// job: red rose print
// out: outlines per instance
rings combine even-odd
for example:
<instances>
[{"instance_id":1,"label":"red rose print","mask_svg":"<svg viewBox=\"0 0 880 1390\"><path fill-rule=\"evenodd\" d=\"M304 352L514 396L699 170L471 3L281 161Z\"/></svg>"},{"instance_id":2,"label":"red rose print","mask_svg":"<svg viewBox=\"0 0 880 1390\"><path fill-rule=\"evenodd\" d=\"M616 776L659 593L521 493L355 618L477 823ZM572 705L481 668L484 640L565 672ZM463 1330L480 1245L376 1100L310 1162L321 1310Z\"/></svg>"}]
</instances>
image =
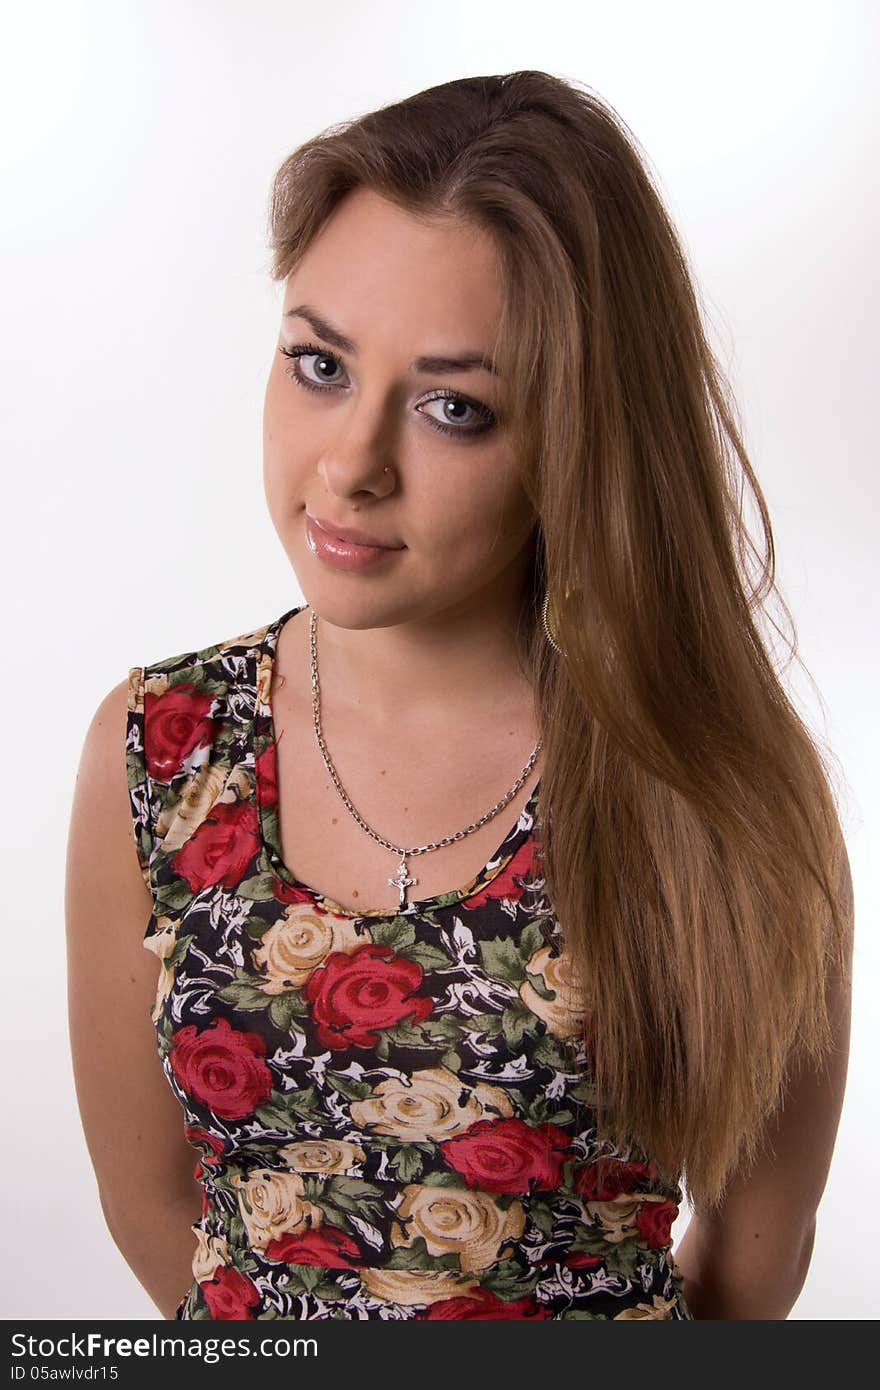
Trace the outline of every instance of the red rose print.
<instances>
[{"instance_id":1,"label":"red rose print","mask_svg":"<svg viewBox=\"0 0 880 1390\"><path fill-rule=\"evenodd\" d=\"M570 1136L559 1127L551 1123L532 1126L517 1118L476 1121L461 1135L439 1144L446 1162L463 1175L469 1187L496 1192L521 1193L558 1186L563 1163L570 1147Z\"/></svg>"},{"instance_id":2,"label":"red rose print","mask_svg":"<svg viewBox=\"0 0 880 1390\"><path fill-rule=\"evenodd\" d=\"M534 876L537 869L537 850L535 844L527 839L513 856L505 867L472 895L463 900L463 905L470 911L483 906L489 901L502 899L517 902L522 898L525 879Z\"/></svg>"},{"instance_id":3,"label":"red rose print","mask_svg":"<svg viewBox=\"0 0 880 1390\"><path fill-rule=\"evenodd\" d=\"M232 1266L218 1266L212 1279L200 1282L199 1286L207 1303L211 1318L217 1320L239 1320L252 1318L251 1309L259 1303L260 1297L258 1290L249 1279Z\"/></svg>"},{"instance_id":4,"label":"red rose print","mask_svg":"<svg viewBox=\"0 0 880 1390\"><path fill-rule=\"evenodd\" d=\"M194 894L214 885L232 889L240 883L250 860L260 849L257 810L251 801L215 803L208 816L172 858L175 872L184 878Z\"/></svg>"},{"instance_id":5,"label":"red rose print","mask_svg":"<svg viewBox=\"0 0 880 1390\"><path fill-rule=\"evenodd\" d=\"M591 1270L603 1266L605 1262L600 1256L583 1251L576 1251L566 1255L562 1262L567 1267Z\"/></svg>"},{"instance_id":6,"label":"red rose print","mask_svg":"<svg viewBox=\"0 0 880 1390\"><path fill-rule=\"evenodd\" d=\"M180 769L185 759L195 748L208 745L214 737L214 721L207 716L213 702L213 697L190 682L174 685L161 695L155 695L148 691L144 692L144 738L147 772L157 782L169 782Z\"/></svg>"},{"instance_id":7,"label":"red rose print","mask_svg":"<svg viewBox=\"0 0 880 1390\"><path fill-rule=\"evenodd\" d=\"M654 1249L659 1249L669 1245L671 1237L671 1226L678 1214L678 1205L671 1200L660 1201L644 1201L637 1214L636 1221L641 1241Z\"/></svg>"},{"instance_id":8,"label":"red rose print","mask_svg":"<svg viewBox=\"0 0 880 1390\"><path fill-rule=\"evenodd\" d=\"M303 988L303 995L310 1005L320 1046L337 1050L353 1047L368 1047L378 1042L378 1030L391 1027L408 1017L416 1024L432 1013L433 1000L414 993L423 980L423 971L418 963L396 955L390 946L368 943L350 953L335 951L329 955L322 966L313 971Z\"/></svg>"},{"instance_id":9,"label":"red rose print","mask_svg":"<svg viewBox=\"0 0 880 1390\"><path fill-rule=\"evenodd\" d=\"M649 1164L635 1162L629 1163L616 1161L607 1164L607 1172L604 1177L600 1175L597 1165L585 1164L577 1169L574 1176L575 1186L578 1193L588 1201L604 1202L632 1192L640 1181L653 1175L653 1171Z\"/></svg>"},{"instance_id":10,"label":"red rose print","mask_svg":"<svg viewBox=\"0 0 880 1390\"><path fill-rule=\"evenodd\" d=\"M268 1259L327 1268L354 1268L364 1263L363 1254L353 1240L339 1228L324 1225L303 1234L290 1233L271 1240L265 1248L264 1254Z\"/></svg>"},{"instance_id":11,"label":"red rose print","mask_svg":"<svg viewBox=\"0 0 880 1390\"><path fill-rule=\"evenodd\" d=\"M274 743L270 742L259 757L255 759L256 789L257 800L260 805L270 808L276 807L278 802L277 769L276 748Z\"/></svg>"},{"instance_id":12,"label":"red rose print","mask_svg":"<svg viewBox=\"0 0 880 1390\"><path fill-rule=\"evenodd\" d=\"M559 1264L570 1268L591 1270L604 1265L605 1261L599 1256L583 1251L575 1251L567 1254L561 1258L552 1255L539 1258L535 1263L540 1265L553 1264Z\"/></svg>"},{"instance_id":13,"label":"red rose print","mask_svg":"<svg viewBox=\"0 0 880 1390\"><path fill-rule=\"evenodd\" d=\"M223 1118L236 1119L251 1113L256 1106L267 1100L272 1090L272 1077L265 1060L265 1043L259 1035L235 1030L225 1018L215 1018L209 1026L199 1031L194 1024L180 1028L172 1035L171 1066L178 1083L185 1092Z\"/></svg>"},{"instance_id":14,"label":"red rose print","mask_svg":"<svg viewBox=\"0 0 880 1390\"><path fill-rule=\"evenodd\" d=\"M224 1143L221 1137L210 1132L201 1127L184 1124L184 1136L191 1145L206 1145L212 1152L200 1155L202 1163L210 1165L216 1164L225 1147Z\"/></svg>"},{"instance_id":15,"label":"red rose print","mask_svg":"<svg viewBox=\"0 0 880 1390\"><path fill-rule=\"evenodd\" d=\"M270 886L274 899L280 903L286 905L303 902L310 903L318 914L339 916L339 914L328 914L321 904L316 901L314 893L304 886L300 887L276 877Z\"/></svg>"},{"instance_id":16,"label":"red rose print","mask_svg":"<svg viewBox=\"0 0 880 1390\"><path fill-rule=\"evenodd\" d=\"M429 1308L424 1320L488 1320L545 1320L552 1316L548 1307L539 1305L533 1298L525 1297L515 1301L502 1300L488 1290L482 1288L475 1291L475 1296L466 1296L435 1301Z\"/></svg>"}]
</instances>

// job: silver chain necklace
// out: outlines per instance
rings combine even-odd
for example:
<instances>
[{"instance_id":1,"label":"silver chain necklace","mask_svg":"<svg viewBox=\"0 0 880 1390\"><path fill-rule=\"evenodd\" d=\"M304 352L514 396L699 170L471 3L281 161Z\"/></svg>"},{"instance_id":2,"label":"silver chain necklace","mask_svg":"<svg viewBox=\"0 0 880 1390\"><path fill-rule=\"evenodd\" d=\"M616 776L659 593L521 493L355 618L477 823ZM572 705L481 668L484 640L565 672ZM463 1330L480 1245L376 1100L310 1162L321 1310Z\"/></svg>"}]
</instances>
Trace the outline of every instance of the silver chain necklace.
<instances>
[{"instance_id":1,"label":"silver chain necklace","mask_svg":"<svg viewBox=\"0 0 880 1390\"><path fill-rule=\"evenodd\" d=\"M316 738L325 765L342 800L355 821L380 845L399 856L399 865L396 877L387 879L388 884L397 888L399 893L398 911L405 912L407 908L406 888L418 883L418 879L407 875L407 858L438 849L468 836L490 820L502 810L516 794L528 776L542 747L542 739L539 739L519 777L504 797L476 822L450 836L424 846L405 848L393 844L376 833L366 823L351 802L341 783L327 751L322 732L320 717L320 691L318 675L316 634L317 626L317 615L313 609L310 614L310 656L313 720Z\"/></svg>"}]
</instances>

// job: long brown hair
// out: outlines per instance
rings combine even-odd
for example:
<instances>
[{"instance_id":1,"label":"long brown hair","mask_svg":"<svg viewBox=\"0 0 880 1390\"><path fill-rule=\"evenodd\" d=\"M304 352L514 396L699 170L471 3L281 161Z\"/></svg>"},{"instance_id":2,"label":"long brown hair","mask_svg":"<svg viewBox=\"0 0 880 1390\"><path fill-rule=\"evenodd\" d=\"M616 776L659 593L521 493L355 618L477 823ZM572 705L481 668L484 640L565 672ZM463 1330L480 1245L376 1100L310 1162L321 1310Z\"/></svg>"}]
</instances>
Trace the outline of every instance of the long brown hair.
<instances>
[{"instance_id":1,"label":"long brown hair","mask_svg":"<svg viewBox=\"0 0 880 1390\"><path fill-rule=\"evenodd\" d=\"M718 1203L736 1163L754 1161L766 1122L780 1103L795 1051L820 1066L833 1043L825 990L846 968L851 926L838 887L849 871L827 760L783 689L763 627L772 597L791 618L776 586L774 542L767 506L745 450L732 396L708 343L686 258L636 140L616 111L585 87L535 70L450 81L327 130L297 148L276 171L269 208L273 279L284 280L346 192L368 186L415 216L468 218L493 235L502 274L503 312L495 345L524 483L538 516L519 636L521 661L533 680L544 751L540 809L543 878L563 935L573 989L589 1006L586 1036L594 1075L598 1134L612 1146L640 1149L665 1178L680 1178L695 1209ZM547 642L539 614L546 589L560 654ZM760 544L750 534L743 511L747 490L756 506Z\"/></svg>"}]
</instances>

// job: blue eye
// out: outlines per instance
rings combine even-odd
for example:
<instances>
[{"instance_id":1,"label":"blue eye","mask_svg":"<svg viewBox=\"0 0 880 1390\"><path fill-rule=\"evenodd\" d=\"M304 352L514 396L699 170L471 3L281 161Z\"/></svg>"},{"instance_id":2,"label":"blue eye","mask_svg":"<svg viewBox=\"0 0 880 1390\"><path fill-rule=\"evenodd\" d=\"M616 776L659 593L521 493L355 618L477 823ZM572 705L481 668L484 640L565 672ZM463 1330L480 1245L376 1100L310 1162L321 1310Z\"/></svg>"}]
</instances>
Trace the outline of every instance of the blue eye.
<instances>
[{"instance_id":1,"label":"blue eye","mask_svg":"<svg viewBox=\"0 0 880 1390\"><path fill-rule=\"evenodd\" d=\"M417 409L433 428L446 435L470 437L483 434L494 427L497 422L493 411L486 406L458 392L437 388L425 396ZM279 351L291 361L285 370L297 385L309 390L320 392L336 389L338 381L320 382L304 374L302 364L303 359L314 358L319 363L341 365L336 355L310 342L289 347L280 346ZM422 410L422 405L434 401L450 402L458 410L464 410L476 417L476 423L445 423Z\"/></svg>"},{"instance_id":2,"label":"blue eye","mask_svg":"<svg viewBox=\"0 0 880 1390\"><path fill-rule=\"evenodd\" d=\"M429 415L424 416L428 421L442 432L449 434L481 434L492 428L495 423L495 417L488 407L483 406L458 393L452 393L438 388L423 399L424 404L434 401L439 401L469 412L477 417L476 423L459 425L442 423Z\"/></svg>"},{"instance_id":3,"label":"blue eye","mask_svg":"<svg viewBox=\"0 0 880 1390\"><path fill-rule=\"evenodd\" d=\"M332 353L324 351L311 344L302 344L289 349L282 346L280 350L284 356L293 359L286 372L298 383L310 389L323 390L325 386L303 376L300 364L300 359L311 357L317 358L320 362L333 362L338 363L338 359ZM326 386L331 386L336 383L330 382Z\"/></svg>"}]
</instances>

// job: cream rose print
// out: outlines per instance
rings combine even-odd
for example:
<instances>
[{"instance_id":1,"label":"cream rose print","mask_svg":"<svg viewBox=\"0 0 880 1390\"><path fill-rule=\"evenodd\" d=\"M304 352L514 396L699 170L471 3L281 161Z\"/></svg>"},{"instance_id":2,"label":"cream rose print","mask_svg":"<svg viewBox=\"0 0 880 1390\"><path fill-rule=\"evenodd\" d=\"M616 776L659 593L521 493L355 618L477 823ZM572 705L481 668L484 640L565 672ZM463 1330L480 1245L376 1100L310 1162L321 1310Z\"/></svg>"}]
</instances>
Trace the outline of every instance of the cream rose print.
<instances>
[{"instance_id":1,"label":"cream rose print","mask_svg":"<svg viewBox=\"0 0 880 1390\"><path fill-rule=\"evenodd\" d=\"M165 916L157 916L155 923L155 931L145 939L144 944L155 953L160 962L160 968L155 999L151 1013L151 1019L154 1023L160 1018L165 1002L170 996L174 981L174 968L171 958L178 943L177 924L171 919Z\"/></svg>"},{"instance_id":2,"label":"cream rose print","mask_svg":"<svg viewBox=\"0 0 880 1390\"><path fill-rule=\"evenodd\" d=\"M299 1172L322 1173L327 1175L343 1173L365 1161L366 1155L364 1149L358 1144L345 1141L323 1140L308 1140L281 1145L278 1150L279 1157L292 1169Z\"/></svg>"},{"instance_id":3,"label":"cream rose print","mask_svg":"<svg viewBox=\"0 0 880 1390\"><path fill-rule=\"evenodd\" d=\"M300 1234L321 1224L324 1218L321 1207L303 1198L304 1186L303 1180L297 1173L263 1169L246 1178L239 1173L232 1173L231 1182L236 1189L241 1216L250 1242L255 1248L264 1249L273 1240L285 1234Z\"/></svg>"},{"instance_id":4,"label":"cream rose print","mask_svg":"<svg viewBox=\"0 0 880 1390\"><path fill-rule=\"evenodd\" d=\"M263 933L260 944L252 953L253 964L258 974L257 984L266 994L277 994L302 986L332 952L352 952L364 944L366 938L358 929L354 919L316 910L311 903L298 902L290 905L280 919Z\"/></svg>"},{"instance_id":5,"label":"cream rose print","mask_svg":"<svg viewBox=\"0 0 880 1390\"><path fill-rule=\"evenodd\" d=\"M559 1038L573 1037L583 1030L584 1022L583 1004L571 984L570 972L565 954L553 955L549 944L538 949L530 958L527 968L529 974L540 976L548 989L553 991L554 997L550 999L543 997L527 979L519 985L519 994L526 1007L544 1021L550 1034Z\"/></svg>"},{"instance_id":6,"label":"cream rose print","mask_svg":"<svg viewBox=\"0 0 880 1390\"><path fill-rule=\"evenodd\" d=\"M391 1244L396 1247L409 1247L421 1235L429 1252L434 1255L458 1254L461 1270L467 1272L484 1270L507 1254L502 1249L506 1241L514 1241L522 1235L525 1228L525 1212L521 1202L513 1201L504 1209L489 1193L423 1184L406 1184L391 1227Z\"/></svg>"},{"instance_id":7,"label":"cream rose print","mask_svg":"<svg viewBox=\"0 0 880 1390\"><path fill-rule=\"evenodd\" d=\"M192 1261L192 1272L195 1280L201 1282L213 1278L218 1267L227 1266L230 1262L230 1256L228 1242L225 1237L210 1235L195 1222L191 1227L196 1237L197 1245Z\"/></svg>"},{"instance_id":8,"label":"cream rose print","mask_svg":"<svg viewBox=\"0 0 880 1390\"><path fill-rule=\"evenodd\" d=\"M480 1288L479 1280L473 1277L440 1270L407 1270L372 1268L365 1267L358 1270L362 1286L374 1297L408 1306L430 1305L440 1300L477 1294Z\"/></svg>"},{"instance_id":9,"label":"cream rose print","mask_svg":"<svg viewBox=\"0 0 880 1390\"><path fill-rule=\"evenodd\" d=\"M512 1116L513 1108L508 1094L500 1088L483 1082L467 1085L449 1068L439 1066L415 1070L410 1076L391 1077L378 1084L369 1098L351 1103L350 1112L353 1120L363 1128L407 1142L421 1140L440 1141L462 1134L475 1122L493 1116Z\"/></svg>"}]
</instances>

